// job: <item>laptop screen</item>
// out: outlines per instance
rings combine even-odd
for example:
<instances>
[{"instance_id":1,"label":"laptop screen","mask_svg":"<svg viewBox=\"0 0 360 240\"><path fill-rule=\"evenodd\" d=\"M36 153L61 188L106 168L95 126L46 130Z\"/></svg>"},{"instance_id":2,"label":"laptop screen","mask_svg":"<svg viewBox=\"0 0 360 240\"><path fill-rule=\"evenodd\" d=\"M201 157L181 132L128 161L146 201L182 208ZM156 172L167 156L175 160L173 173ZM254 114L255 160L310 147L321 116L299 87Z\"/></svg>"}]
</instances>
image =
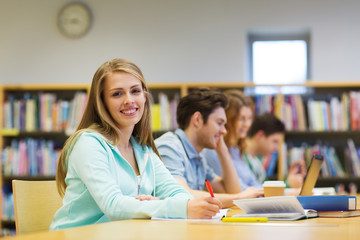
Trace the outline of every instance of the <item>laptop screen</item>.
<instances>
[{"instance_id":1,"label":"laptop screen","mask_svg":"<svg viewBox=\"0 0 360 240\"><path fill-rule=\"evenodd\" d=\"M300 194L300 196L311 196L312 194L313 188L314 188L319 175L320 171L323 161L323 156L319 155L313 155L310 165L308 169L307 174L304 181Z\"/></svg>"}]
</instances>

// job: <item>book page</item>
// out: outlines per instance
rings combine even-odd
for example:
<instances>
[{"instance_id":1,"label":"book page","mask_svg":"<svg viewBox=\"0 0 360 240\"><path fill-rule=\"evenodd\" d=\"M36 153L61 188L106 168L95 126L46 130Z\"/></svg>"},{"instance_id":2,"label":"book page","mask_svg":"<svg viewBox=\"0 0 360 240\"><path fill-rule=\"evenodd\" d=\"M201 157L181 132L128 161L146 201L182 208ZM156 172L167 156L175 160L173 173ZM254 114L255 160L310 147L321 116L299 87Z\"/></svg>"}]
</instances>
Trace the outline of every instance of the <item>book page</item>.
<instances>
[{"instance_id":1,"label":"book page","mask_svg":"<svg viewBox=\"0 0 360 240\"><path fill-rule=\"evenodd\" d=\"M235 200L234 203L247 214L272 213L299 213L305 215L304 209L303 208L295 196L283 196L279 197L272 197L248 199Z\"/></svg>"},{"instance_id":2,"label":"book page","mask_svg":"<svg viewBox=\"0 0 360 240\"><path fill-rule=\"evenodd\" d=\"M224 217L226 217L228 209L220 209L220 210L216 215L211 218L213 219L189 219L171 218L164 218L152 217L151 220L160 220L177 221L222 221L220 220Z\"/></svg>"}]
</instances>

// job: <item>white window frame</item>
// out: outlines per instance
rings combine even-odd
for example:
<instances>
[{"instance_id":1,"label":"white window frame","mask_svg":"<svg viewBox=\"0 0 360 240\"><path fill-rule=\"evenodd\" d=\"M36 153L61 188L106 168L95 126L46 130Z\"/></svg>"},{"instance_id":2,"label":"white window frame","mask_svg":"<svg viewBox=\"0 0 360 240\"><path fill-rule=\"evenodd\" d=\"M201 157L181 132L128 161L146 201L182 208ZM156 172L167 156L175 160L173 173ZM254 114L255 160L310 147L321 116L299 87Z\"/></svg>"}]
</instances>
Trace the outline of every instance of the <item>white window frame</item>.
<instances>
[{"instance_id":1,"label":"white window frame","mask_svg":"<svg viewBox=\"0 0 360 240\"><path fill-rule=\"evenodd\" d=\"M251 82L254 82L253 77L253 43L257 41L272 41L295 40L302 40L306 42L307 50L306 54L307 60L306 77L305 81L310 80L311 72L311 63L310 58L311 60L310 49L311 49L310 34L309 32L303 32L299 33L248 33L248 50L249 56L248 60L249 66L249 78ZM293 87L282 87L282 89L275 87L272 89L268 87L269 92L265 91L265 92L258 87L258 91L256 88L251 91L253 93L247 92L250 94L256 94L260 92L271 94L276 94L280 91L286 94L299 93L304 93L306 92L305 88L299 88L298 86L296 91ZM284 83L280 85L285 85L288 83ZM287 84L292 84L291 82Z\"/></svg>"}]
</instances>

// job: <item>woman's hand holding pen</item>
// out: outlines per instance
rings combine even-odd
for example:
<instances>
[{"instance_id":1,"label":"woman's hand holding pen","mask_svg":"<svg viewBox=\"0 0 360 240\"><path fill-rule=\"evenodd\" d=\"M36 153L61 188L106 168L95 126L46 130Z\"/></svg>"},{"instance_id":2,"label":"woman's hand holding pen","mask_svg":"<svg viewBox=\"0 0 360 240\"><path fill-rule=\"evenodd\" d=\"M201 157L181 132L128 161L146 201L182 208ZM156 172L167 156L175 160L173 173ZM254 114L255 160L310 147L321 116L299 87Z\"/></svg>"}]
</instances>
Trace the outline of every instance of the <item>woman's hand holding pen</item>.
<instances>
[{"instance_id":1,"label":"woman's hand holding pen","mask_svg":"<svg viewBox=\"0 0 360 240\"><path fill-rule=\"evenodd\" d=\"M197 198L188 201L187 210L187 215L189 219L210 219L218 213L222 207L222 206L221 202L217 199L210 196L206 196Z\"/></svg>"}]
</instances>

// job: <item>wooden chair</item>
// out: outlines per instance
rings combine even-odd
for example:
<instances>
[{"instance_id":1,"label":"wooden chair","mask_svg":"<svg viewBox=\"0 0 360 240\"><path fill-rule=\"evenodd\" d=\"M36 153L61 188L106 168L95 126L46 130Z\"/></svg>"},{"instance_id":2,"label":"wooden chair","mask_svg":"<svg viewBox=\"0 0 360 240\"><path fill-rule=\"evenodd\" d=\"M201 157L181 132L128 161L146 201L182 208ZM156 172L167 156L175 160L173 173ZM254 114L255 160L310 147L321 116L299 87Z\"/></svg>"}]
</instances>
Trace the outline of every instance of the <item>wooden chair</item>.
<instances>
[{"instance_id":1,"label":"wooden chair","mask_svg":"<svg viewBox=\"0 0 360 240\"><path fill-rule=\"evenodd\" d=\"M12 180L14 204L16 231L17 235L27 233L41 231L48 231L51 222L55 213L62 205L62 199L57 190L56 181L32 181Z\"/></svg>"}]
</instances>

